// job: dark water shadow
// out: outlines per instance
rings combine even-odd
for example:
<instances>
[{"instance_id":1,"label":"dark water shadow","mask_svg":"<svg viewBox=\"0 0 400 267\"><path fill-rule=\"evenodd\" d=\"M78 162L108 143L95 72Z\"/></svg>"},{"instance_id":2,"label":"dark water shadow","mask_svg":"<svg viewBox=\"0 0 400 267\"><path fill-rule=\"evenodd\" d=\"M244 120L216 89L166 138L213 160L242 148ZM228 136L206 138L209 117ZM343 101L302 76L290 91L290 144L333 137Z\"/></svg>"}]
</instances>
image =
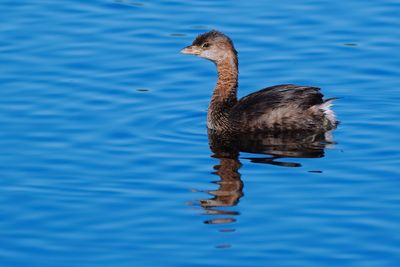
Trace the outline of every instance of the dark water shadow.
<instances>
[{"instance_id":1,"label":"dark water shadow","mask_svg":"<svg viewBox=\"0 0 400 267\"><path fill-rule=\"evenodd\" d=\"M211 215L214 217L203 222L206 224L229 224L234 223L239 212L235 211L230 208L237 205L243 196L243 189L244 185L239 170L242 165L239 156L241 152L252 153L255 157L243 157L242 159L250 160L252 163L263 164L285 167L299 167L302 165L294 159L303 158L320 158L324 157L324 152L326 148L334 143L330 133L320 134L314 134L298 132L294 133L259 133L233 136L229 135L220 135L210 130L208 134L210 148L212 152L212 157L218 159L219 163L213 167L215 171L212 173L219 177L219 181L214 181L219 187L215 190L209 190L205 191L212 197L199 200L199 203L206 215ZM226 232L231 232L236 230L233 228L225 228L219 231Z\"/></svg>"}]
</instances>

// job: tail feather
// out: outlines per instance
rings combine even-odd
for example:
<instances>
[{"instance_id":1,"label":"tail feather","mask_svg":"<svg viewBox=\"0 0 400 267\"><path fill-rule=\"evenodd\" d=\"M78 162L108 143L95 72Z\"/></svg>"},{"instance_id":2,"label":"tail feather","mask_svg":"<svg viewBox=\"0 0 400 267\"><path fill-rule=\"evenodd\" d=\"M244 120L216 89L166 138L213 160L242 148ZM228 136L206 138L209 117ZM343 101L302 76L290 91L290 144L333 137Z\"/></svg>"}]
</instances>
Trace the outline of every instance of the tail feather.
<instances>
[{"instance_id":1,"label":"tail feather","mask_svg":"<svg viewBox=\"0 0 400 267\"><path fill-rule=\"evenodd\" d=\"M324 102L318 106L322 110L326 117L332 125L336 125L337 123L336 116L333 110L331 110L331 108L333 105L333 101L339 98L331 98L324 100Z\"/></svg>"}]
</instances>

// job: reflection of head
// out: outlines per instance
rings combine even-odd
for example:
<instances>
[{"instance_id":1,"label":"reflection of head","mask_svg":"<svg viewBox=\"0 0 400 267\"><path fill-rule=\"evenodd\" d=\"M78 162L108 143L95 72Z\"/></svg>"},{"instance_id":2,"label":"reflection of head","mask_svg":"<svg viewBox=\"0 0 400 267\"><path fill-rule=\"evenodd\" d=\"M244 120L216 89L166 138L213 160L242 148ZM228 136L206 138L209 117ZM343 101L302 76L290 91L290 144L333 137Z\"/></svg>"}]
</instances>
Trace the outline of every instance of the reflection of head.
<instances>
[{"instance_id":1,"label":"reflection of head","mask_svg":"<svg viewBox=\"0 0 400 267\"><path fill-rule=\"evenodd\" d=\"M215 182L219 184L219 188L217 190L213 190L207 191L209 194L215 196L211 199L203 200L200 201L202 207L207 208L218 207L222 207L233 206L237 204L240 198L243 194L242 192L243 184L240 178L240 175L238 171L241 165L237 159L221 158L219 165L213 166L216 170L215 174L216 174L220 177L220 181Z\"/></svg>"},{"instance_id":2,"label":"reflection of head","mask_svg":"<svg viewBox=\"0 0 400 267\"><path fill-rule=\"evenodd\" d=\"M200 200L200 204L208 215L238 215L238 213L234 211L228 211L219 209L217 208L236 206L243 194L243 183L241 179L238 171L241 165L237 157L235 158L220 158L220 164L214 166L215 171L216 170L215 174L219 176L220 180L216 182L219 186L217 190L208 190L207 193L213 196L211 199L204 199ZM237 221L233 218L230 217L226 218L218 218L205 221L206 224L214 224L231 223Z\"/></svg>"}]
</instances>

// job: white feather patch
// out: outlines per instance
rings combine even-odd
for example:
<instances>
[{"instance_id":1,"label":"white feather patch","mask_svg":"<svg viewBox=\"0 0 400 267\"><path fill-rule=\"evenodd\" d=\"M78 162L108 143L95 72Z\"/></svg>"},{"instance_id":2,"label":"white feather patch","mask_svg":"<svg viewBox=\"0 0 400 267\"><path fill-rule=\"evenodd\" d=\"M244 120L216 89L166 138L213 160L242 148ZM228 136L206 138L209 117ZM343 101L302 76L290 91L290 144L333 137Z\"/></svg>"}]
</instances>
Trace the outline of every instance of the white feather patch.
<instances>
[{"instance_id":1,"label":"white feather patch","mask_svg":"<svg viewBox=\"0 0 400 267\"><path fill-rule=\"evenodd\" d=\"M333 99L329 100L320 105L319 107L324 113L327 119L333 124L337 123L336 122L336 116L333 110L331 110L332 105L333 107L333 101L336 99Z\"/></svg>"}]
</instances>

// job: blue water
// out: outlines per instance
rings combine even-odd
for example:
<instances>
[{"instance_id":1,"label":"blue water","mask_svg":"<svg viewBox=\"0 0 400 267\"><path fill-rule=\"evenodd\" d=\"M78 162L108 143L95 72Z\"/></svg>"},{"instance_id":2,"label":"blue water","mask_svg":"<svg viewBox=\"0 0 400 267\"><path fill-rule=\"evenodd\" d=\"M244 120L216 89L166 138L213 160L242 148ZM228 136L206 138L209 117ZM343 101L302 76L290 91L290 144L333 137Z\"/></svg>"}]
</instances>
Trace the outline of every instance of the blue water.
<instances>
[{"instance_id":1,"label":"blue water","mask_svg":"<svg viewBox=\"0 0 400 267\"><path fill-rule=\"evenodd\" d=\"M400 266L400 125L399 121L400 107L400 4L399 0L341 1L306 0L280 1L162 1L139 2L127 0L81 1L13 1L3 0L0 4L0 158L0 266L310 266ZM206 127L206 110L215 81L215 66L208 61L178 53L199 34L213 28L223 31L234 40L240 59L240 97L269 85L291 83L321 87L326 97L340 97L334 108L341 123L333 133L333 141L321 148L313 156L279 157L242 152L239 157L225 158L210 150Z\"/></svg>"}]
</instances>

